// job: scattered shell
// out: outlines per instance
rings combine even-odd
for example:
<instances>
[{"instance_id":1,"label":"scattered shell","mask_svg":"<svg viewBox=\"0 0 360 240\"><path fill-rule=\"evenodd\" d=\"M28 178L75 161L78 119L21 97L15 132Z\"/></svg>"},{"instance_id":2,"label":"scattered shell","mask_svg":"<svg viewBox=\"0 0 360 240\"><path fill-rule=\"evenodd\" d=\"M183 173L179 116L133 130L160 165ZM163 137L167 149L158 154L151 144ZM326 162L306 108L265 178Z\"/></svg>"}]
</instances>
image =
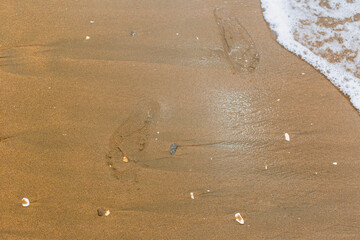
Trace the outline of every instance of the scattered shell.
<instances>
[{"instance_id":1,"label":"scattered shell","mask_svg":"<svg viewBox=\"0 0 360 240\"><path fill-rule=\"evenodd\" d=\"M265 164L265 170L269 169L268 168L267 164L266 166Z\"/></svg>"},{"instance_id":2,"label":"scattered shell","mask_svg":"<svg viewBox=\"0 0 360 240\"><path fill-rule=\"evenodd\" d=\"M290 137L288 133L285 133L285 139L286 141L290 141Z\"/></svg>"},{"instance_id":3,"label":"scattered shell","mask_svg":"<svg viewBox=\"0 0 360 240\"><path fill-rule=\"evenodd\" d=\"M128 159L125 155L122 160L122 161L126 163L130 161Z\"/></svg>"},{"instance_id":4,"label":"scattered shell","mask_svg":"<svg viewBox=\"0 0 360 240\"><path fill-rule=\"evenodd\" d=\"M90 36L86 36L85 39L88 40L90 39Z\"/></svg>"},{"instance_id":5,"label":"scattered shell","mask_svg":"<svg viewBox=\"0 0 360 240\"><path fill-rule=\"evenodd\" d=\"M135 36L137 33L138 32L132 31L130 33L131 36Z\"/></svg>"},{"instance_id":6,"label":"scattered shell","mask_svg":"<svg viewBox=\"0 0 360 240\"><path fill-rule=\"evenodd\" d=\"M280 99L277 99L277 101L280 101Z\"/></svg>"},{"instance_id":7,"label":"scattered shell","mask_svg":"<svg viewBox=\"0 0 360 240\"><path fill-rule=\"evenodd\" d=\"M336 166L337 165L339 164L336 162L331 163Z\"/></svg>"},{"instance_id":8,"label":"scattered shell","mask_svg":"<svg viewBox=\"0 0 360 240\"><path fill-rule=\"evenodd\" d=\"M196 36L196 40L199 40L199 37Z\"/></svg>"},{"instance_id":9,"label":"scattered shell","mask_svg":"<svg viewBox=\"0 0 360 240\"><path fill-rule=\"evenodd\" d=\"M104 215L107 216L111 215L110 214L110 210L106 210Z\"/></svg>"},{"instance_id":10,"label":"scattered shell","mask_svg":"<svg viewBox=\"0 0 360 240\"><path fill-rule=\"evenodd\" d=\"M195 199L194 194L193 192L190 193L191 199Z\"/></svg>"},{"instance_id":11,"label":"scattered shell","mask_svg":"<svg viewBox=\"0 0 360 240\"><path fill-rule=\"evenodd\" d=\"M23 198L22 201L22 206L24 207L28 207L30 204L30 202L28 198Z\"/></svg>"},{"instance_id":12,"label":"scattered shell","mask_svg":"<svg viewBox=\"0 0 360 240\"><path fill-rule=\"evenodd\" d=\"M91 20L90 19L90 23L92 24L96 21Z\"/></svg>"},{"instance_id":13,"label":"scattered shell","mask_svg":"<svg viewBox=\"0 0 360 240\"><path fill-rule=\"evenodd\" d=\"M244 220L241 215L240 213L236 213L235 215L236 221L240 223L240 224L244 224Z\"/></svg>"}]
</instances>

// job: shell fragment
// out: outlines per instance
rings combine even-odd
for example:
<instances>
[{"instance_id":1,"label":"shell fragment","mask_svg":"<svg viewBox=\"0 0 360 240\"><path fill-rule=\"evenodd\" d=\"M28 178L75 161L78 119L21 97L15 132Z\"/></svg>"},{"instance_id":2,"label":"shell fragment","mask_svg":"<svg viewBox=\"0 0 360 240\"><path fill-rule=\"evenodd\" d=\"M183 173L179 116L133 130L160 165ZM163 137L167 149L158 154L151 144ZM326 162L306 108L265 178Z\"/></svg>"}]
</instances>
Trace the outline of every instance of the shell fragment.
<instances>
[{"instance_id":1,"label":"shell fragment","mask_svg":"<svg viewBox=\"0 0 360 240\"><path fill-rule=\"evenodd\" d=\"M195 199L194 194L193 192L190 193L191 199Z\"/></svg>"},{"instance_id":2,"label":"shell fragment","mask_svg":"<svg viewBox=\"0 0 360 240\"><path fill-rule=\"evenodd\" d=\"M122 161L126 163L130 161L128 159L125 155L122 160Z\"/></svg>"},{"instance_id":3,"label":"shell fragment","mask_svg":"<svg viewBox=\"0 0 360 240\"><path fill-rule=\"evenodd\" d=\"M107 216L111 215L110 214L110 210L106 210L104 215Z\"/></svg>"},{"instance_id":4,"label":"shell fragment","mask_svg":"<svg viewBox=\"0 0 360 240\"><path fill-rule=\"evenodd\" d=\"M286 141L290 141L290 137L288 133L285 133L285 139Z\"/></svg>"},{"instance_id":5,"label":"shell fragment","mask_svg":"<svg viewBox=\"0 0 360 240\"><path fill-rule=\"evenodd\" d=\"M28 198L23 198L22 201L22 206L24 207L28 207L30 204L30 202Z\"/></svg>"},{"instance_id":6,"label":"shell fragment","mask_svg":"<svg viewBox=\"0 0 360 240\"><path fill-rule=\"evenodd\" d=\"M240 213L236 213L235 216L236 221L241 224L243 225L244 224L244 220L241 215Z\"/></svg>"}]
</instances>

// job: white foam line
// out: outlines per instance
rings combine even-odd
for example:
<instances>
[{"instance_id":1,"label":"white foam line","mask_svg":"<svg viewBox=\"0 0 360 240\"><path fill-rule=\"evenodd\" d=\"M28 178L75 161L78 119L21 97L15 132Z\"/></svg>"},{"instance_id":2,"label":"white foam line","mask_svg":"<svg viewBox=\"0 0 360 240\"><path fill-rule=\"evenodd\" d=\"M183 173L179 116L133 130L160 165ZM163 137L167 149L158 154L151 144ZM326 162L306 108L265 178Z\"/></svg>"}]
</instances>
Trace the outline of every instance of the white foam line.
<instances>
[{"instance_id":1,"label":"white foam line","mask_svg":"<svg viewBox=\"0 0 360 240\"><path fill-rule=\"evenodd\" d=\"M312 65L323 74L336 86L349 97L352 104L360 111L360 80L354 76L351 72L346 71L339 63L330 63L325 59L320 57L298 42L294 39L291 27L291 20L292 14L287 10L292 8L291 7L288 0L261 0L262 9L264 9L263 14L265 19L269 24L272 30L277 33L277 41L287 49L300 57ZM352 16L348 11L345 15ZM360 10L358 9L353 11ZM342 12L346 12L346 10Z\"/></svg>"}]
</instances>

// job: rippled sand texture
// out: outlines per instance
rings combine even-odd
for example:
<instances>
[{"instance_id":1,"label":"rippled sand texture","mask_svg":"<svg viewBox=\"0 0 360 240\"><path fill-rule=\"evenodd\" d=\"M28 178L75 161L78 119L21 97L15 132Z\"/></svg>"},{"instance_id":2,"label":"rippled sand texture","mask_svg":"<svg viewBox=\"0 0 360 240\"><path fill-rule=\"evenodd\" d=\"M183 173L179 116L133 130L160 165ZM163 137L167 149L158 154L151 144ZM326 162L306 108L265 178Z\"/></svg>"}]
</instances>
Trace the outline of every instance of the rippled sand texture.
<instances>
[{"instance_id":1,"label":"rippled sand texture","mask_svg":"<svg viewBox=\"0 0 360 240\"><path fill-rule=\"evenodd\" d=\"M3 21L0 27L0 112L0 186L0 239L359 239L359 199L360 117L347 100L320 74L309 65L278 45L263 19L259 1L219 1L215 0L193 1L138 0L48 1L21 1L5 0L0 3ZM28 208L20 205L23 198L31 200ZM243 226L236 221L237 212L244 219ZM110 209L110 215L97 216L99 208L104 213ZM248 64L234 59L240 56L249 60ZM225 10L225 14L213 13L217 7ZM169 149L174 143L178 146L174 155ZM225 32L221 34L216 18ZM237 49L229 56L231 48Z\"/></svg>"}]
</instances>

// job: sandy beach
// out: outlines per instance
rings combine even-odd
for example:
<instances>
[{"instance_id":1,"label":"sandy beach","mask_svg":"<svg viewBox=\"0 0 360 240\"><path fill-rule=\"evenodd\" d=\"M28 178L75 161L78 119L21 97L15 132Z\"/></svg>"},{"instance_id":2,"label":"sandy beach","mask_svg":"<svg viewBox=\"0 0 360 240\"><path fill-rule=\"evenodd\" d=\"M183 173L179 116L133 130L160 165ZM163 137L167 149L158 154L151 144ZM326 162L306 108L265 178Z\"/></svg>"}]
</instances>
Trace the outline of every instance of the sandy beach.
<instances>
[{"instance_id":1,"label":"sandy beach","mask_svg":"<svg viewBox=\"0 0 360 240\"><path fill-rule=\"evenodd\" d=\"M314 68L279 45L264 19L259 1L229 1L103 0L24 1L2 0L0 13L3 20L0 26L0 190L0 239L350 239L360 239L360 114L342 93ZM235 60L230 48L234 42L251 46L251 52L238 53L244 58ZM236 223L235 213L241 213L245 224ZM98 209L110 210L109 216L99 216ZM29 198L30 205L23 208L21 198ZM177 144L174 154L169 153L171 144Z\"/></svg>"}]
</instances>

